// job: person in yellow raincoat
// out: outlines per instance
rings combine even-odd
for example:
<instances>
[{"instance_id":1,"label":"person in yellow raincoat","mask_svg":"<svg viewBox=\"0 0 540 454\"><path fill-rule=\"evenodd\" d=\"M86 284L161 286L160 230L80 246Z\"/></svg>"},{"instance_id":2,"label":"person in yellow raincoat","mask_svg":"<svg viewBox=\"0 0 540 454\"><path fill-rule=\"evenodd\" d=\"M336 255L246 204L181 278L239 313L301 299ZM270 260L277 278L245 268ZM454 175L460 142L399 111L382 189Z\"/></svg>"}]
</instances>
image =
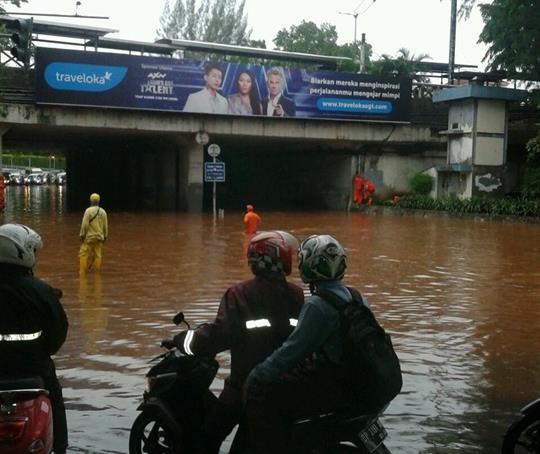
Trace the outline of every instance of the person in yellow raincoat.
<instances>
[{"instance_id":1,"label":"person in yellow raincoat","mask_svg":"<svg viewBox=\"0 0 540 454\"><path fill-rule=\"evenodd\" d=\"M79 253L79 274L84 275L88 269L92 267L95 272L101 271L102 257L102 246L108 235L108 225L107 214L105 210L99 206L100 198L99 194L93 193L90 197L91 206L85 210L81 226L80 233L81 245ZM89 256L91 261L89 262Z\"/></svg>"}]
</instances>

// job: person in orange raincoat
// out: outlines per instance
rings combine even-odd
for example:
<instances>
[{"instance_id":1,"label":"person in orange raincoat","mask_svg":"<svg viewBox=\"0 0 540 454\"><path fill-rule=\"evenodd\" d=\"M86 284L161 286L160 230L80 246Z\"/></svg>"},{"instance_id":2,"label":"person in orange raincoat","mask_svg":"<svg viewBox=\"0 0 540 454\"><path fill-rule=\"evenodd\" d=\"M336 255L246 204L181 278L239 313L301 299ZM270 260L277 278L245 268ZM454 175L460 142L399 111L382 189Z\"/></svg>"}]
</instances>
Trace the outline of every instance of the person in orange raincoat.
<instances>
[{"instance_id":1,"label":"person in orange raincoat","mask_svg":"<svg viewBox=\"0 0 540 454\"><path fill-rule=\"evenodd\" d=\"M253 205L249 204L246 207L246 213L243 220L245 228L245 233L252 234L256 233L258 227L261 222L261 219L258 214L255 213Z\"/></svg>"},{"instance_id":2,"label":"person in orange raincoat","mask_svg":"<svg viewBox=\"0 0 540 454\"><path fill-rule=\"evenodd\" d=\"M353 179L353 201L356 205L360 205L362 203L363 197L363 184L364 182L362 177L357 173L356 173Z\"/></svg>"},{"instance_id":3,"label":"person in orange raincoat","mask_svg":"<svg viewBox=\"0 0 540 454\"><path fill-rule=\"evenodd\" d=\"M375 191L375 187L372 181L368 179L367 178L364 182L364 201L366 201L367 205L370 206L372 205L372 195Z\"/></svg>"}]
</instances>

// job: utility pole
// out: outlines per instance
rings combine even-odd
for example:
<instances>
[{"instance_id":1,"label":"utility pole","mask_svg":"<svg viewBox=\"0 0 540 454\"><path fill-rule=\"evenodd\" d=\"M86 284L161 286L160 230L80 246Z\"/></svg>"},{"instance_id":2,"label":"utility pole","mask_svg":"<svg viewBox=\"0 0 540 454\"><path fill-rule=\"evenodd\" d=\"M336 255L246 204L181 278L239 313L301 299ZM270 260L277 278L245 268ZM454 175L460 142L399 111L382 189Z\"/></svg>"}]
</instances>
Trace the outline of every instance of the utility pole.
<instances>
[{"instance_id":1,"label":"utility pole","mask_svg":"<svg viewBox=\"0 0 540 454\"><path fill-rule=\"evenodd\" d=\"M456 27L457 5L457 0L451 0L451 12L450 33L449 52L448 75L448 84L453 84L453 77L455 61L455 55L456 33Z\"/></svg>"},{"instance_id":2,"label":"utility pole","mask_svg":"<svg viewBox=\"0 0 540 454\"><path fill-rule=\"evenodd\" d=\"M357 35L357 18L360 13L356 12L357 13L339 12L337 13L339 14L352 16L354 19L354 60L356 61L358 56Z\"/></svg>"},{"instance_id":3,"label":"utility pole","mask_svg":"<svg viewBox=\"0 0 540 454\"><path fill-rule=\"evenodd\" d=\"M366 48L365 33L362 33L362 35L360 47L360 58L359 73L363 73L365 69L366 53Z\"/></svg>"}]
</instances>

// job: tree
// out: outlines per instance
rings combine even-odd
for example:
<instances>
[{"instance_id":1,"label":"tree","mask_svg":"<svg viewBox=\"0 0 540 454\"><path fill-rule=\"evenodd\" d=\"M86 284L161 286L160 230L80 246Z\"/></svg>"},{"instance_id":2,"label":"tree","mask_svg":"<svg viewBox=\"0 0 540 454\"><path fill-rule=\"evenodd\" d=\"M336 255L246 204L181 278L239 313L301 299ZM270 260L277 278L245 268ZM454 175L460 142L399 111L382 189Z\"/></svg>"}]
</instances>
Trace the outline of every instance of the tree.
<instances>
[{"instance_id":1,"label":"tree","mask_svg":"<svg viewBox=\"0 0 540 454\"><path fill-rule=\"evenodd\" d=\"M5 5L13 5L20 8L20 4L23 3L27 2L27 0L0 0L0 14L4 14L6 12ZM0 37L0 50L4 50L10 46L10 42L9 39L1 39ZM5 29L3 25L1 23L0 25L0 33L5 33Z\"/></svg>"},{"instance_id":2,"label":"tree","mask_svg":"<svg viewBox=\"0 0 540 454\"><path fill-rule=\"evenodd\" d=\"M485 24L479 40L489 45L485 58L489 60L489 69L506 71L510 76L522 74L527 78L538 78L540 74L540 5L537 0L494 0L492 4L481 4L479 7Z\"/></svg>"},{"instance_id":3,"label":"tree","mask_svg":"<svg viewBox=\"0 0 540 454\"><path fill-rule=\"evenodd\" d=\"M160 21L160 27L157 31L159 38L182 39L204 41L226 44L247 45L252 31L248 27L247 16L244 12L245 0L241 0L237 6L237 0L175 0L172 7L168 0L167 0Z\"/></svg>"},{"instance_id":4,"label":"tree","mask_svg":"<svg viewBox=\"0 0 540 454\"><path fill-rule=\"evenodd\" d=\"M335 26L328 23L323 23L319 26L313 22L303 21L297 26L293 25L288 30L284 28L279 31L273 41L278 50L324 55L348 57L358 61L358 47L351 43L341 45L337 44L338 34ZM356 63L342 63L340 69L347 71L356 71L357 67ZM371 54L371 45L366 44L366 60L368 61Z\"/></svg>"},{"instance_id":5,"label":"tree","mask_svg":"<svg viewBox=\"0 0 540 454\"><path fill-rule=\"evenodd\" d=\"M335 26L328 23L323 23L320 27L312 21L302 21L298 26L294 25L288 30L284 28L279 31L273 41L279 50L326 55L337 55L339 47L337 43L338 35Z\"/></svg>"},{"instance_id":6,"label":"tree","mask_svg":"<svg viewBox=\"0 0 540 454\"><path fill-rule=\"evenodd\" d=\"M0 13L5 13L5 10L4 6L6 3L9 4L16 6L16 7L20 7L20 4L23 3L27 2L27 0L0 0Z\"/></svg>"},{"instance_id":7,"label":"tree","mask_svg":"<svg viewBox=\"0 0 540 454\"><path fill-rule=\"evenodd\" d=\"M410 78L418 82L424 82L428 81L428 78L418 74L423 71L420 63L427 59L432 58L427 54L423 54L415 55L405 48L398 49L397 57L393 58L387 54L383 54L379 60L371 62L366 69L368 73L376 75L392 75L405 78Z\"/></svg>"}]
</instances>

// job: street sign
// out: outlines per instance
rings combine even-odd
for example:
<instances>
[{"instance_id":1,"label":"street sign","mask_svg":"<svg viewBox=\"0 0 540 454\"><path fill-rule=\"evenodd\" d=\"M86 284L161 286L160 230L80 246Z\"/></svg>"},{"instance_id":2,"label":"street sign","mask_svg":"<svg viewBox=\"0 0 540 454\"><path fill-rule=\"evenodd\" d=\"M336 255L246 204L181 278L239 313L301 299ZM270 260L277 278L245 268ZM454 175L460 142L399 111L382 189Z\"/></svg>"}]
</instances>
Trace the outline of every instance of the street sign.
<instances>
[{"instance_id":1,"label":"street sign","mask_svg":"<svg viewBox=\"0 0 540 454\"><path fill-rule=\"evenodd\" d=\"M204 182L225 182L225 162L205 162L204 165Z\"/></svg>"},{"instance_id":2,"label":"street sign","mask_svg":"<svg viewBox=\"0 0 540 454\"><path fill-rule=\"evenodd\" d=\"M211 144L210 146L209 144L207 151L209 155L210 156L214 158L219 156L221 151L220 148L220 146L216 144Z\"/></svg>"},{"instance_id":3,"label":"street sign","mask_svg":"<svg viewBox=\"0 0 540 454\"><path fill-rule=\"evenodd\" d=\"M209 140L209 135L204 131L198 131L195 137L196 142L199 144L204 146L204 145L208 144Z\"/></svg>"}]
</instances>

